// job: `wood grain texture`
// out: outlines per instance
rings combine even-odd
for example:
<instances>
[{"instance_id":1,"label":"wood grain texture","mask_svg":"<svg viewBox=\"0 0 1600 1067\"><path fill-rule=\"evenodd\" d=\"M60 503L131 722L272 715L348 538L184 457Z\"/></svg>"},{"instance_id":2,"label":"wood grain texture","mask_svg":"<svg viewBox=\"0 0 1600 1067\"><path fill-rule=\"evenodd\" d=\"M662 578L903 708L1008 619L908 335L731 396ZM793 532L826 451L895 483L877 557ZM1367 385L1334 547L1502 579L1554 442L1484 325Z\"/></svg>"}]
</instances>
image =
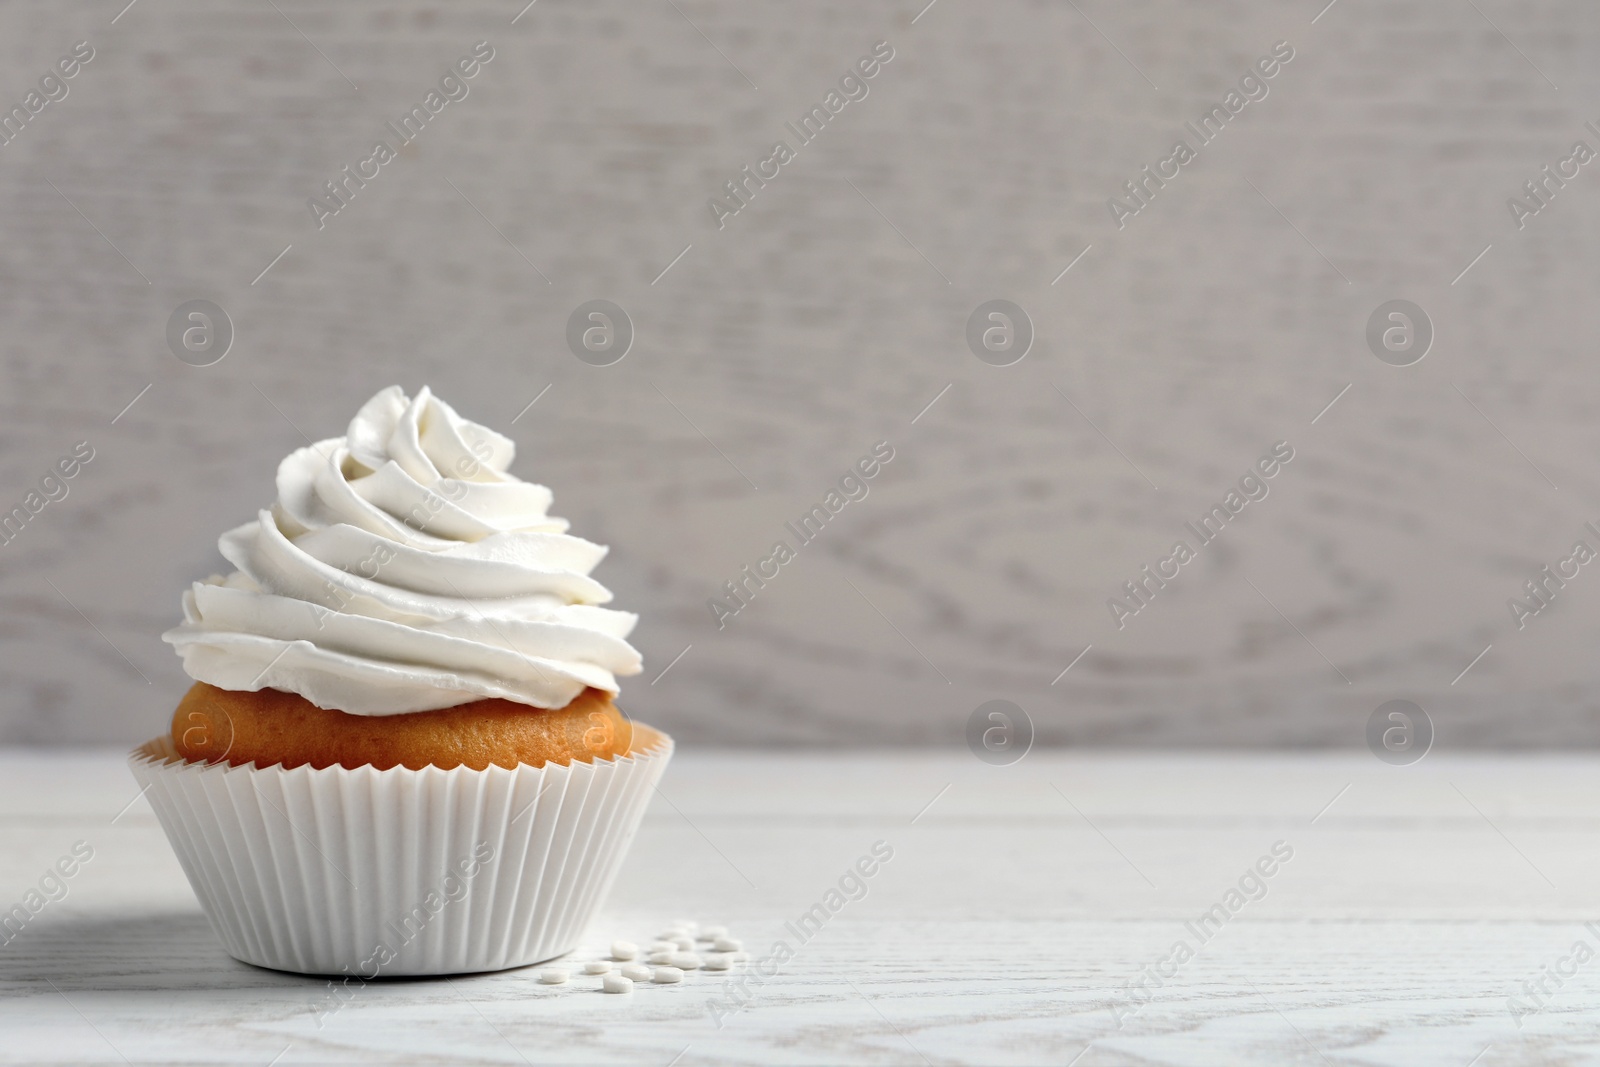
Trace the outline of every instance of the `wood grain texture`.
<instances>
[{"instance_id":1,"label":"wood grain texture","mask_svg":"<svg viewBox=\"0 0 1600 1067\"><path fill-rule=\"evenodd\" d=\"M378 386L430 384L464 413L517 436L517 473L550 485L576 532L614 546L599 575L636 612L648 673L623 692L625 708L691 742L833 745L957 742L974 706L1004 696L1031 711L1042 743L1358 746L1367 713L1394 696L1419 700L1436 717L1440 748L1591 745L1599 722L1592 649L1600 602L1587 569L1520 632L1506 602L1600 517L1595 226L1600 210L1587 169L1518 232L1505 203L1598 120L1600 9L1582 2L1341 0L1316 19L1321 2L1135 0L813 3L623 0L519 2L198 3L27 0L0 8L0 102L19 99L75 40L91 40L97 56L0 156L0 511L11 507L75 441L95 447L94 462L0 554L0 739L21 743L139 741L167 718L186 682L159 633L176 619L182 584L222 568L213 540L269 502L274 464L306 437L334 435ZM1121 231L1105 204L1280 38L1297 52L1258 100ZM470 88L320 231L305 204L479 39L497 51ZM721 631L705 605L879 439L897 450L881 476ZM1120 631L1105 604L1282 439L1297 456L1227 531ZM896 56L832 124L720 231L706 205L880 39ZM178 303L201 296L227 308L238 338L221 364L193 369L167 352L163 328ZM994 369L967 352L963 325L978 302L998 296L1025 307L1038 337L1021 364ZM1378 362L1362 340L1368 314L1396 296L1421 303L1438 333L1428 358L1404 370ZM600 296L627 308L638 338L621 364L590 368L564 348L567 315Z\"/></svg>"},{"instance_id":2,"label":"wood grain texture","mask_svg":"<svg viewBox=\"0 0 1600 1067\"><path fill-rule=\"evenodd\" d=\"M706 1006L722 989L709 975L606 997L592 978L554 989L536 983L537 968L453 979L376 981L316 1025L325 983L240 965L221 953L159 829L116 753L0 751L0 901L16 901L76 839L96 849L69 889L0 950L0 1063L108 1062L351 1063L955 1064L1220 1065L1348 1064L1493 1065L1600 1062L1592 1040L1596 963L1577 968L1518 1029L1507 1003L1588 933L1600 862L1591 845L1600 820L1600 765L1591 757L1442 758L1399 769L1354 756L1075 756L1035 753L1008 769L921 751L888 758L692 751L674 760L607 905L572 962L595 958L618 936L643 941L680 916L728 924L760 957L877 840L895 854L741 1011L718 1028ZM1226 923L1147 1004L1117 1020L1128 982L1157 960L1278 840L1294 850L1255 900Z\"/></svg>"}]
</instances>

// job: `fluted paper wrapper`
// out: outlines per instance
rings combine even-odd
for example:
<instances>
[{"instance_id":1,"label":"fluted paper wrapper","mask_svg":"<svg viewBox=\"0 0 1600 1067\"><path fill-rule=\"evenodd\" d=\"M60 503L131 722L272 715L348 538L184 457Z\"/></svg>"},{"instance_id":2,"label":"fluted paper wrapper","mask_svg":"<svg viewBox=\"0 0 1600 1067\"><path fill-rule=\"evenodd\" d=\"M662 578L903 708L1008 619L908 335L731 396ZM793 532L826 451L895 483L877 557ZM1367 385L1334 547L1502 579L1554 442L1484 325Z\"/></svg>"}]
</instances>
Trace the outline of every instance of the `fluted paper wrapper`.
<instances>
[{"instance_id":1,"label":"fluted paper wrapper","mask_svg":"<svg viewBox=\"0 0 1600 1067\"><path fill-rule=\"evenodd\" d=\"M168 738L155 739L131 753L130 762L226 952L247 963L306 974L431 975L497 970L546 960L573 950L608 891L674 747L670 737L636 722L629 756L560 765L450 769L259 767L184 761Z\"/></svg>"}]
</instances>

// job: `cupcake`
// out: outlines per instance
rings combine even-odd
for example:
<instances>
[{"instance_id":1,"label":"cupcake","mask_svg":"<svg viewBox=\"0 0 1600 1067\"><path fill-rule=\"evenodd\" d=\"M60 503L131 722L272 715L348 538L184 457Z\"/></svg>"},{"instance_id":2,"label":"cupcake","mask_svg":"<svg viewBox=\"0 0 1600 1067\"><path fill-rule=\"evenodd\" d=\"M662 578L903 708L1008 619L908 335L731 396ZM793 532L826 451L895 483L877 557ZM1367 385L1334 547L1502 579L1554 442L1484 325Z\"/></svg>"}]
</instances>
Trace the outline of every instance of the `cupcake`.
<instances>
[{"instance_id":1,"label":"cupcake","mask_svg":"<svg viewBox=\"0 0 1600 1067\"><path fill-rule=\"evenodd\" d=\"M550 516L551 491L507 473L515 450L510 439L465 419L424 388L413 398L390 386L363 405L344 435L295 451L279 465L274 506L219 539L220 552L237 569L195 584L183 597L183 623L166 633L195 683L178 705L169 732L136 750L129 760L225 950L244 962L293 972L357 976L445 974L499 969L543 961L572 950L608 889L673 748L668 736L625 717L615 704L617 678L641 671L640 655L627 641L637 616L603 606L612 595L589 575L608 550L567 532L567 521Z\"/></svg>"}]
</instances>

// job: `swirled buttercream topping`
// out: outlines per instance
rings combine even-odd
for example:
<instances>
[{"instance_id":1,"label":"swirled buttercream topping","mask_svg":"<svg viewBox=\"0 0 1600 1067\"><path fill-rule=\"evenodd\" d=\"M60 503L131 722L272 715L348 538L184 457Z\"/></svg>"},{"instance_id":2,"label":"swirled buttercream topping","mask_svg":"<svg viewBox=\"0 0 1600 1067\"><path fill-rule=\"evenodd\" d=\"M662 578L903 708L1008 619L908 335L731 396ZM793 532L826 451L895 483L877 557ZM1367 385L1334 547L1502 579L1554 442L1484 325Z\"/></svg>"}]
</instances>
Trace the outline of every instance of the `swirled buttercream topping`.
<instances>
[{"instance_id":1,"label":"swirled buttercream topping","mask_svg":"<svg viewBox=\"0 0 1600 1067\"><path fill-rule=\"evenodd\" d=\"M626 640L638 617L602 606L612 594L589 576L608 549L567 533L568 522L548 515L552 492L507 473L515 448L510 439L461 417L425 387L410 399L396 385L368 400L341 436L295 451L278 466L276 503L255 520L221 535L218 549L237 570L193 585L183 596L184 622L162 636L178 650L190 677L228 690L291 690L321 707L364 716L430 711L494 696L537 708L562 708L587 687L617 692L616 676L640 672L640 655Z\"/></svg>"}]
</instances>

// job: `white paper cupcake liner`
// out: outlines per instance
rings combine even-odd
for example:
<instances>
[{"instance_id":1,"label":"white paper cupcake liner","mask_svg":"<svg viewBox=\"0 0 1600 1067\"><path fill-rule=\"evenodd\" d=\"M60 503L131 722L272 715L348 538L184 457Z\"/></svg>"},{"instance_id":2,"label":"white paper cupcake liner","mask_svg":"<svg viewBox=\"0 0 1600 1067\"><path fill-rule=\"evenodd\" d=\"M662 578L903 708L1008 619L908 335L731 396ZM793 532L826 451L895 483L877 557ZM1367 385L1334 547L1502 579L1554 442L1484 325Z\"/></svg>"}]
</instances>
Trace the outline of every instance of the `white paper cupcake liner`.
<instances>
[{"instance_id":1,"label":"white paper cupcake liner","mask_svg":"<svg viewBox=\"0 0 1600 1067\"><path fill-rule=\"evenodd\" d=\"M495 970L544 961L572 950L608 891L674 747L669 736L635 722L633 751L617 759L489 769L264 768L183 761L168 738L154 739L130 754L130 766L152 805L205 912L228 954L251 964L297 973L363 976L433 975Z\"/></svg>"}]
</instances>

